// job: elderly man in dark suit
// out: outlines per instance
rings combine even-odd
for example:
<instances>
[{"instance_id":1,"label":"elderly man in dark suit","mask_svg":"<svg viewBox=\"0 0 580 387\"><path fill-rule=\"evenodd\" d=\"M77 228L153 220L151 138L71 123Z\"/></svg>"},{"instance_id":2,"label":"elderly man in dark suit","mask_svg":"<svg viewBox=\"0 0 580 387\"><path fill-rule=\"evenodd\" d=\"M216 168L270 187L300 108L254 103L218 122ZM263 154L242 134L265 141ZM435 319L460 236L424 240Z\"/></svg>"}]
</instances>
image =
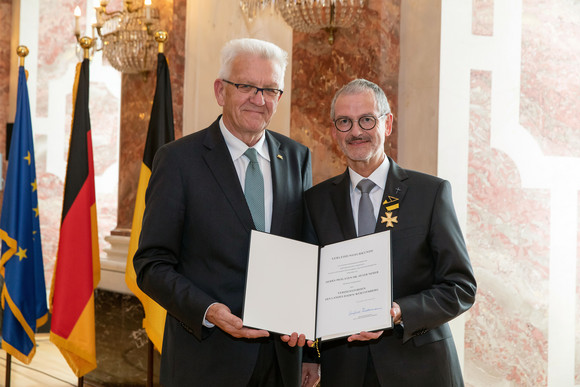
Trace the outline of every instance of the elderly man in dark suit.
<instances>
[{"instance_id":1,"label":"elderly man in dark suit","mask_svg":"<svg viewBox=\"0 0 580 387\"><path fill-rule=\"evenodd\" d=\"M446 387L463 385L459 361L448 322L470 308L475 300L476 284L464 241L453 206L450 185L447 181L421 173L403 169L384 153L384 143L392 128L392 116L385 93L374 83L358 78L340 89L335 96L331 107L332 135L345 155L349 166L344 173L319 184L306 192L306 203L313 227L312 239L323 246L369 233L391 230L393 270L393 303L391 311L396 329L379 332L362 332L345 339L321 343L321 383L325 386L437 386Z\"/></svg>"},{"instance_id":2,"label":"elderly man in dark suit","mask_svg":"<svg viewBox=\"0 0 580 387\"><path fill-rule=\"evenodd\" d=\"M230 42L223 48L221 68L213 87L218 104L223 107L223 114L207 128L168 144L157 152L146 196L146 207L139 247L134 259L138 286L168 311L163 342L160 381L163 386L300 386L301 347L304 343L304 336L272 336L266 331L243 327L241 317L251 229L255 229L295 239L302 239L304 214L303 192L311 186L311 161L308 149L284 136L266 129L282 95L287 54L274 44L253 39L238 39Z\"/></svg>"}]
</instances>

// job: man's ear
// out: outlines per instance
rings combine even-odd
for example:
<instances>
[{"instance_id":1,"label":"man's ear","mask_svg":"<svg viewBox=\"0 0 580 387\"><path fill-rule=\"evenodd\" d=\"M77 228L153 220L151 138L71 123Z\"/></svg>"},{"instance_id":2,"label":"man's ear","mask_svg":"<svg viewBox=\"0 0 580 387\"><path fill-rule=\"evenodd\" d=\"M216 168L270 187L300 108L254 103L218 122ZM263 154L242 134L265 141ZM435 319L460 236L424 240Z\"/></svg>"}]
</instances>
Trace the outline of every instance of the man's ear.
<instances>
[{"instance_id":1,"label":"man's ear","mask_svg":"<svg viewBox=\"0 0 580 387\"><path fill-rule=\"evenodd\" d=\"M221 79L216 79L214 82L214 91L217 102L219 106L224 106L225 102L225 97L224 92L225 94L225 89L224 84Z\"/></svg>"},{"instance_id":2,"label":"man's ear","mask_svg":"<svg viewBox=\"0 0 580 387\"><path fill-rule=\"evenodd\" d=\"M385 121L385 134L386 136L390 136L392 132L393 115L390 113L389 113L386 118Z\"/></svg>"}]
</instances>

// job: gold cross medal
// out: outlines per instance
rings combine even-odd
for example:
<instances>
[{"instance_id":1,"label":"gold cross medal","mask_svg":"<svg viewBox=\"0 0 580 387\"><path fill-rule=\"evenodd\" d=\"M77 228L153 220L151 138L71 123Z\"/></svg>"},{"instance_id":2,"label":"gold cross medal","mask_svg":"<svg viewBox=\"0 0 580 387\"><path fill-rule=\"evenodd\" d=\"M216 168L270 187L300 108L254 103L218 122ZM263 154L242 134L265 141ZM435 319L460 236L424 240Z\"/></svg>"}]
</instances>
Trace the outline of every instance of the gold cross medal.
<instances>
[{"instance_id":1,"label":"gold cross medal","mask_svg":"<svg viewBox=\"0 0 580 387\"><path fill-rule=\"evenodd\" d=\"M389 196L383 203L386 209L385 216L381 216L381 223L386 223L386 227L394 227L394 223L398 223L398 216L393 216L393 211L399 208L399 199L395 197Z\"/></svg>"}]
</instances>

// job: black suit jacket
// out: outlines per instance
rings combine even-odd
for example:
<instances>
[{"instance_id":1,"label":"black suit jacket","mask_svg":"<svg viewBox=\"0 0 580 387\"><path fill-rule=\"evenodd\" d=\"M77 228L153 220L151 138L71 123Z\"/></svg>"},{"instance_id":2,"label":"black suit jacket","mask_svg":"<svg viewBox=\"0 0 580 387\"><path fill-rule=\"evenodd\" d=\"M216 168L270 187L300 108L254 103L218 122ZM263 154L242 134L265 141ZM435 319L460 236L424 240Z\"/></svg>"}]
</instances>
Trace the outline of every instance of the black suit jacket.
<instances>
[{"instance_id":1,"label":"black suit jacket","mask_svg":"<svg viewBox=\"0 0 580 387\"><path fill-rule=\"evenodd\" d=\"M429 175L403 169L390 159L390 164L383 201L390 196L398 199L399 208L392 211L398 222L391 227L380 221L385 216L386 208L382 204L375 232L391 229L393 269L393 298L401 307L404 326L385 332L377 341L347 344L346 340L322 342L321 360L322 384L332 386L362 386L369 356L374 365L381 385L418 386L455 386L463 384L460 367L448 322L471 307L475 298L476 284L464 241L453 207L450 182ZM319 184L306 192L306 203L314 233L309 238L322 246L356 237L349 190L350 180L348 171Z\"/></svg>"},{"instance_id":2,"label":"black suit jacket","mask_svg":"<svg viewBox=\"0 0 580 387\"><path fill-rule=\"evenodd\" d=\"M235 315L241 317L250 234L254 226L232 159L219 128L219 118L210 127L166 145L157 151L146 196L146 204L139 247L133 260L139 287L168 311L163 342L161 368L161 383L165 386L246 386L256 363L260 341L233 338L216 327L209 329L201 325L209 304L217 302L227 305ZM271 233L295 239L302 239L304 215L303 192L311 186L311 166L310 153L306 147L277 133L266 131L273 180L273 208ZM273 337L282 374L286 386L300 385L300 351L289 347L277 337Z\"/></svg>"}]
</instances>

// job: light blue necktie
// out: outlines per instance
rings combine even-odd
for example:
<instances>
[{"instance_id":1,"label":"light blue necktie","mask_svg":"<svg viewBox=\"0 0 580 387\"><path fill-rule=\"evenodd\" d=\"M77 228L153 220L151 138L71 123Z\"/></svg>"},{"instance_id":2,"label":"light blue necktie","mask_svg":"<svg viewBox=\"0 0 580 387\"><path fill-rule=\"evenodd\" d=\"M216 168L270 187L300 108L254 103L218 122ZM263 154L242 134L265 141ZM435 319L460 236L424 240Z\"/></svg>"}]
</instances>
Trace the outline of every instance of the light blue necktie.
<instances>
[{"instance_id":1,"label":"light blue necktie","mask_svg":"<svg viewBox=\"0 0 580 387\"><path fill-rule=\"evenodd\" d=\"M361 197L359 202L358 219L358 236L361 236L374 233L376 226L376 220L371 200L369 194L375 185L370 179L363 179L357 184L357 188L361 191Z\"/></svg>"},{"instance_id":2,"label":"light blue necktie","mask_svg":"<svg viewBox=\"0 0 580 387\"><path fill-rule=\"evenodd\" d=\"M250 161L246 171L244 191L247 203L250 209L255 226L258 231L265 231L265 220L264 197L264 181L257 157L257 151L253 148L248 148L244 154Z\"/></svg>"}]
</instances>

